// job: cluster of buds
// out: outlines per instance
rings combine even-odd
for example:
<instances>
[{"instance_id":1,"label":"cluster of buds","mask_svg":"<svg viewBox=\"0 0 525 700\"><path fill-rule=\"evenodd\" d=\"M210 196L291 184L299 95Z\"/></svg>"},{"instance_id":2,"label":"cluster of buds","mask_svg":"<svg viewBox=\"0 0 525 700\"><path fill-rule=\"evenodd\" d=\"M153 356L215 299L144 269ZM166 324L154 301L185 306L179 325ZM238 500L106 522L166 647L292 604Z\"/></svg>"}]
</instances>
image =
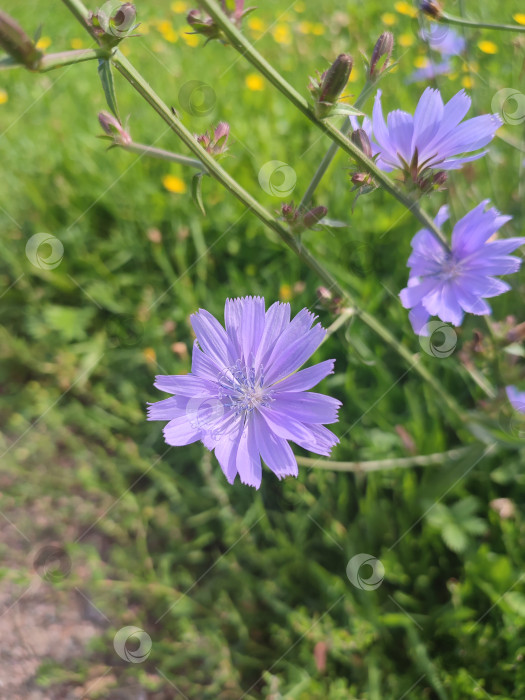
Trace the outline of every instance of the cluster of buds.
<instances>
[{"instance_id":1,"label":"cluster of buds","mask_svg":"<svg viewBox=\"0 0 525 700\"><path fill-rule=\"evenodd\" d=\"M420 8L421 12L425 14L432 19L437 20L441 19L442 13L442 8L440 4L434 0L423 0L420 3Z\"/></svg>"},{"instance_id":2,"label":"cluster of buds","mask_svg":"<svg viewBox=\"0 0 525 700\"><path fill-rule=\"evenodd\" d=\"M125 38L131 36L131 32L135 30L139 25L135 23L137 15L135 5L129 2L121 4L110 2L104 5L101 9L91 13L88 19L88 23L91 28L93 34L97 39L101 45L109 47L115 46Z\"/></svg>"},{"instance_id":3,"label":"cluster of buds","mask_svg":"<svg viewBox=\"0 0 525 700\"><path fill-rule=\"evenodd\" d=\"M439 171L424 178L419 178L414 181L417 187L425 194L435 191L440 191L444 190L448 179L448 174L444 171Z\"/></svg>"},{"instance_id":4,"label":"cluster of buds","mask_svg":"<svg viewBox=\"0 0 525 700\"><path fill-rule=\"evenodd\" d=\"M281 210L282 217L288 224L293 234L299 234L308 229L312 229L317 224L327 215L327 208L323 206L317 206L302 214L292 201L291 203L282 205Z\"/></svg>"},{"instance_id":5,"label":"cluster of buds","mask_svg":"<svg viewBox=\"0 0 525 700\"><path fill-rule=\"evenodd\" d=\"M213 18L203 11L198 9L191 9L186 18L188 23L193 30L192 34L200 34L206 37L208 41L215 39L221 40L224 44L228 42L222 33L221 29ZM255 9L255 7L244 8L245 0L234 0L234 8L231 10L227 7L226 0L221 0L222 10L237 27L240 28L244 17Z\"/></svg>"},{"instance_id":6,"label":"cluster of buds","mask_svg":"<svg viewBox=\"0 0 525 700\"><path fill-rule=\"evenodd\" d=\"M389 64L392 55L394 44L394 37L392 33L387 31L382 33L376 42L368 68L368 76L369 80L376 80L378 76L385 71Z\"/></svg>"},{"instance_id":7,"label":"cluster of buds","mask_svg":"<svg viewBox=\"0 0 525 700\"><path fill-rule=\"evenodd\" d=\"M14 20L4 12L0 10L0 46L10 57L15 64L23 65L30 70L37 70L40 64L43 54L36 47L34 42Z\"/></svg>"},{"instance_id":8,"label":"cluster of buds","mask_svg":"<svg viewBox=\"0 0 525 700\"><path fill-rule=\"evenodd\" d=\"M230 131L230 125L226 122L220 122L213 131L211 135L209 135L207 130L204 134L198 135L196 133L195 137L202 147L211 155L219 155L225 153L228 149L227 143Z\"/></svg>"},{"instance_id":9,"label":"cluster of buds","mask_svg":"<svg viewBox=\"0 0 525 700\"><path fill-rule=\"evenodd\" d=\"M315 101L315 113L318 118L326 118L334 109L343 92L346 87L351 74L353 63L352 57L348 54L340 54L329 69L316 78L310 78L310 83L308 87Z\"/></svg>"},{"instance_id":10,"label":"cluster of buds","mask_svg":"<svg viewBox=\"0 0 525 700\"><path fill-rule=\"evenodd\" d=\"M112 146L128 146L132 144L132 138L128 131L126 131L118 119L109 113L104 111L101 111L98 116L99 122L106 135L100 138L109 138L112 142Z\"/></svg>"}]
</instances>

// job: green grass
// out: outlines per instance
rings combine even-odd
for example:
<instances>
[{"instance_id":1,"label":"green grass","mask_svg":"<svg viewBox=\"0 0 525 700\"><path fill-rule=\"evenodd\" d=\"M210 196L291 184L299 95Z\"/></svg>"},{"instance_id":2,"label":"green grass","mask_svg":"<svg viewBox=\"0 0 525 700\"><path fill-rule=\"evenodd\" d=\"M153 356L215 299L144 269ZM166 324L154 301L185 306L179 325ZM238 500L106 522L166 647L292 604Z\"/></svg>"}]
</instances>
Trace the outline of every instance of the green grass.
<instances>
[{"instance_id":1,"label":"green grass","mask_svg":"<svg viewBox=\"0 0 525 700\"><path fill-rule=\"evenodd\" d=\"M203 184L208 216L203 218L189 196L191 174L180 167L105 148L96 116L105 105L94 62L41 75L15 71L0 73L9 101L0 106L0 195L2 316L0 413L4 427L0 509L35 545L49 541L60 542L72 560L71 574L57 585L70 589L80 586L111 621L84 658L69 667L45 664L40 674L51 695L62 685L80 684L95 666L112 668L120 688L135 676L153 698L174 696L169 680L191 699L285 698L331 699L523 698L525 595L522 579L525 532L520 507L525 498L522 451L501 431L503 444L496 454L487 453L410 368L358 319L339 330L317 352L315 360L336 357L336 371L320 388L344 401L333 459L363 461L437 452L471 444L461 459L430 467L377 472L367 476L301 468L299 478L279 482L266 468L261 491L227 484L216 461L200 444L166 450L159 424L145 421L145 404L161 397L152 385L155 373L187 373L192 340L188 316L200 306L221 318L225 297L261 293L269 303L289 293L294 313L308 305L327 327L334 317L315 300L319 281L268 230L208 177ZM359 199L352 214L348 158L338 155L318 190L315 203L327 205L330 217L348 222L348 228L306 232L305 242L409 351L414 352L477 423L506 415L501 387L520 376L515 356L494 352L481 319L471 317L458 333L458 349L445 360L425 355L396 296L407 279L406 261L417 222L381 191ZM181 34L185 20L164 2L140 2L139 19L151 25L148 34L128 41L129 57L166 101L178 109L179 88L188 80L202 80L215 87L217 103L205 120L184 113L184 124L197 133L224 119L232 125L232 146L224 167L268 208L277 211L282 201L261 191L256 174L269 159L287 162L297 171L296 202L329 144L268 83L260 93L247 90L244 79L254 71L228 47L213 43L195 48L165 41L151 21L169 19ZM343 50L354 54L359 77L351 86L357 95L365 77L358 51L370 52L388 10L396 16L395 35L415 36L412 21L381 2L306 2L300 14L273 0L253 14L269 25L278 20L292 29L292 44L279 45L269 33L257 42L258 49L305 95L308 78ZM497 138L488 157L452 176L448 192L434 195L424 206L432 214L447 200L458 218L486 196L513 219L505 234L523 234L523 195L518 186L522 153ZM472 113L488 112L497 89L519 86L524 47L513 37L476 32L469 35L469 63L475 64ZM54 50L64 50L83 33L60 3L6 1L3 6L32 34L41 22ZM120 107L135 140L182 152L174 136L119 76L115 77ZM385 107L413 110L423 86L405 82L421 51L418 44L395 50L401 66L382 85ZM127 624L145 629L152 639L151 655L141 664L125 664L113 651L114 632ZM383 584L373 591L358 590L346 577L348 559L363 551L381 560L386 571ZM38 231L55 235L64 246L63 262L50 272L31 265L24 251L28 239ZM511 280L513 291L493 301L494 319L523 318L524 273ZM465 2L472 16L509 21L520 3L505 0L495 9ZM466 371L470 365L500 388L497 399L490 402ZM438 84L447 98L459 90L466 74L458 58L456 75ZM186 180L188 194L169 194L161 183L168 172ZM489 504L501 496L514 500L516 515L503 520ZM300 34L299 21L323 22L324 35ZM500 52L490 57L476 47L480 36L496 41ZM485 352L473 352L473 331L483 333ZM519 142L523 126L505 127L508 136ZM10 580L21 575L5 566L1 573ZM315 663L325 648L326 666Z\"/></svg>"}]
</instances>

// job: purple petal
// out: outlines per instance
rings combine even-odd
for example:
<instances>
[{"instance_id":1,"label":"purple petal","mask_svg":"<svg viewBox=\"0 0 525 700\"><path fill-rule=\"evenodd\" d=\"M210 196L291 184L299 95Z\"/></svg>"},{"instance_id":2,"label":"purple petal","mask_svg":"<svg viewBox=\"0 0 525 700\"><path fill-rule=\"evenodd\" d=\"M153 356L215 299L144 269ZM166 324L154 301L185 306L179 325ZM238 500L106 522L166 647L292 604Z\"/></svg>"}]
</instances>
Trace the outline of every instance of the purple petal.
<instances>
[{"instance_id":1,"label":"purple petal","mask_svg":"<svg viewBox=\"0 0 525 700\"><path fill-rule=\"evenodd\" d=\"M280 382L274 385L275 390L288 392L293 391L306 391L312 388L316 385L329 374L332 374L335 360L327 360L306 369L298 371Z\"/></svg>"},{"instance_id":2,"label":"purple petal","mask_svg":"<svg viewBox=\"0 0 525 700\"><path fill-rule=\"evenodd\" d=\"M414 129L413 117L404 111L396 110L388 114L387 120L388 130L390 136L392 149L397 153L409 164L412 158L412 141Z\"/></svg>"},{"instance_id":3,"label":"purple petal","mask_svg":"<svg viewBox=\"0 0 525 700\"><path fill-rule=\"evenodd\" d=\"M276 348L279 348L279 353L274 352L270 358L268 364L268 369L265 375L265 382L270 385L284 378L302 366L311 356L319 346L323 340L326 334L326 330L322 328L320 324L316 324L315 326L305 333L305 332L293 342L289 345L277 343ZM286 331L281 339L288 335Z\"/></svg>"},{"instance_id":4,"label":"purple petal","mask_svg":"<svg viewBox=\"0 0 525 700\"><path fill-rule=\"evenodd\" d=\"M437 133L440 126L444 111L443 102L439 91L431 88L426 88L418 103L414 116L414 129L411 148L412 154L417 147L419 162L423 162L432 153L427 153L427 147Z\"/></svg>"},{"instance_id":5,"label":"purple petal","mask_svg":"<svg viewBox=\"0 0 525 700\"><path fill-rule=\"evenodd\" d=\"M201 348L210 358L216 362L221 369L231 366L236 360L234 349L230 341L226 332L219 322L206 310L200 309L198 313L193 314L190 318L191 323Z\"/></svg>"},{"instance_id":6,"label":"purple petal","mask_svg":"<svg viewBox=\"0 0 525 700\"><path fill-rule=\"evenodd\" d=\"M506 387L506 391L509 401L514 409L519 412L525 413L525 392L521 392L514 386L511 385Z\"/></svg>"},{"instance_id":7,"label":"purple petal","mask_svg":"<svg viewBox=\"0 0 525 700\"><path fill-rule=\"evenodd\" d=\"M238 444L236 460L237 471L243 484L249 485L258 489L260 486L262 475L262 470L259 449L258 451L255 433L251 420L247 420L242 431Z\"/></svg>"},{"instance_id":8,"label":"purple petal","mask_svg":"<svg viewBox=\"0 0 525 700\"><path fill-rule=\"evenodd\" d=\"M215 455L229 483L233 485L237 471L237 454L241 433L243 426L242 421L239 419L236 428L230 435L219 440L215 448Z\"/></svg>"},{"instance_id":9,"label":"purple petal","mask_svg":"<svg viewBox=\"0 0 525 700\"><path fill-rule=\"evenodd\" d=\"M219 375L223 367L219 365L207 355L199 348L197 340L195 340L192 353L192 374L201 378L216 382Z\"/></svg>"},{"instance_id":10,"label":"purple petal","mask_svg":"<svg viewBox=\"0 0 525 700\"><path fill-rule=\"evenodd\" d=\"M175 446L181 446L189 444L201 439L201 432L200 428L192 426L186 414L185 414L172 420L165 426L163 430L165 441L167 444Z\"/></svg>"},{"instance_id":11,"label":"purple petal","mask_svg":"<svg viewBox=\"0 0 525 700\"><path fill-rule=\"evenodd\" d=\"M257 367L261 365L265 366L267 361L274 349L276 343L290 323L290 305L286 303L275 302L266 312L264 329L262 335L255 359L255 366Z\"/></svg>"},{"instance_id":12,"label":"purple petal","mask_svg":"<svg viewBox=\"0 0 525 700\"><path fill-rule=\"evenodd\" d=\"M166 399L153 403L148 404L148 420L171 420L186 415L186 409L188 401L188 397L177 396L173 396Z\"/></svg>"},{"instance_id":13,"label":"purple petal","mask_svg":"<svg viewBox=\"0 0 525 700\"><path fill-rule=\"evenodd\" d=\"M422 304L418 304L411 309L409 313L409 319L413 329L416 334L426 336L430 335L427 326L430 316Z\"/></svg>"},{"instance_id":14,"label":"purple petal","mask_svg":"<svg viewBox=\"0 0 525 700\"><path fill-rule=\"evenodd\" d=\"M315 424L307 425L307 434L306 436L295 441L299 446L310 451L311 452L325 456L329 456L334 445L339 442L337 436L328 429L321 425Z\"/></svg>"},{"instance_id":15,"label":"purple petal","mask_svg":"<svg viewBox=\"0 0 525 700\"><path fill-rule=\"evenodd\" d=\"M197 377L192 374L184 375L157 375L154 386L159 389L166 392L188 397L192 397L213 396L217 394L217 384L209 380Z\"/></svg>"},{"instance_id":16,"label":"purple petal","mask_svg":"<svg viewBox=\"0 0 525 700\"><path fill-rule=\"evenodd\" d=\"M482 148L488 144L492 139L495 133L503 123L500 117L496 114L489 114L480 116L467 120L459 125L447 136L442 139L439 144L439 152L441 157L446 158Z\"/></svg>"},{"instance_id":17,"label":"purple petal","mask_svg":"<svg viewBox=\"0 0 525 700\"><path fill-rule=\"evenodd\" d=\"M253 426L256 436L257 446L263 460L267 465L280 479L286 476L298 476L298 466L294 455L286 440L278 437L269 430L267 425L263 418L258 414L254 414L253 419Z\"/></svg>"},{"instance_id":18,"label":"purple petal","mask_svg":"<svg viewBox=\"0 0 525 700\"><path fill-rule=\"evenodd\" d=\"M321 424L337 422L338 418L337 414L342 402L329 396L313 392L290 392L288 393L278 393L275 397L271 404L271 409L274 414L280 413L284 420L291 417L303 423L317 423Z\"/></svg>"}]
</instances>

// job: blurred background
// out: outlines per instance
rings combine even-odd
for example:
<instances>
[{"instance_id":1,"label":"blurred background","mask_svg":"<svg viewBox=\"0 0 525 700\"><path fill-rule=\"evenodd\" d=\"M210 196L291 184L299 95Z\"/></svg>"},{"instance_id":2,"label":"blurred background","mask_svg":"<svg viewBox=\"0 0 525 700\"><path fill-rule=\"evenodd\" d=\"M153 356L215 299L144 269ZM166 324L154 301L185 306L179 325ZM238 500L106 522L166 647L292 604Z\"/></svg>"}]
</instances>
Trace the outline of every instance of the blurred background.
<instances>
[{"instance_id":1,"label":"blurred background","mask_svg":"<svg viewBox=\"0 0 525 700\"><path fill-rule=\"evenodd\" d=\"M396 296L407 280L406 262L417 223L397 202L378 191L353 203L350 159L339 153L314 198L347 227L305 232L303 241L358 298L470 413L496 422L514 445L493 451L477 443L415 372L359 320L344 325L316 352L315 361L336 357L336 371L318 389L343 401L335 461L383 460L457 450L432 465L364 473L342 473L302 467L298 478L281 482L265 467L260 491L227 483L216 460L201 444L169 449L162 439L162 424L145 422L145 404L165 397L153 387L154 375L189 372L193 338L188 315L203 307L221 319L226 297L252 294L290 302L294 314L306 305L328 326L335 317L317 301L318 279L212 178L203 179L204 218L192 200L190 169L106 147L96 115L106 106L94 61L42 74L13 70L0 72L0 292L1 414L0 533L0 696L16 700L99 698L131 700L277 698L333 700L521 698L525 695L524 585L523 456L507 419L502 391L490 402L482 391L485 374L500 387L514 382L523 346L499 358L480 318L471 317L457 333L453 352L442 358L423 351ZM279 211L283 201L299 201L329 143L231 48L187 33L187 1L138 1L139 37L125 40L122 50L195 134L226 120L231 125L230 150L222 165L271 211ZM472 115L494 111L494 95L504 87L524 91L525 40L520 35L470 30L464 55L452 58L452 68L435 81L409 82L413 72L439 59L419 37L414 5L407 2L267 0L244 21L245 33L305 97L309 76L326 69L340 52L351 52L355 63L347 90L351 102L364 86L365 70L359 52L370 54L378 35L387 28L395 34L398 68L382 82L384 110L401 108L412 113L426 84L438 86L447 100L463 87L473 96ZM458 219L485 197L513 218L504 235L523 235L524 121L507 119L485 158L452 175L446 193L434 193L424 206L433 215L446 200ZM91 46L90 38L60 2L5 0L2 5L32 36L41 24L40 49L53 52ZM176 137L118 74L115 79L120 110L135 141L186 154ZM491 21L525 21L518 2L449 2L446 9ZM524 272L512 278L513 291L494 300L495 332L523 320ZM286 200L260 188L257 173L272 159L288 163L298 179ZM180 89L194 79L212 86L210 108L199 118L180 105ZM26 254L27 242L37 233L47 234L37 257ZM348 567L358 553L369 556Z\"/></svg>"}]
</instances>

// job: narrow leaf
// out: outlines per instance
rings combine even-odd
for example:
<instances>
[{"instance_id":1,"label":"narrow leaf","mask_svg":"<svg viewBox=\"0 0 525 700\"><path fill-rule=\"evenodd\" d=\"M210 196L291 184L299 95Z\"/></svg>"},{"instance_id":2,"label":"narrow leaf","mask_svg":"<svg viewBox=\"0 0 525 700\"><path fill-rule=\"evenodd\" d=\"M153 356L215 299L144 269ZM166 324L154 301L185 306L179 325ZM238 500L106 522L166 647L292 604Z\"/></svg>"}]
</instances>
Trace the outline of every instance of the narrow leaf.
<instances>
[{"instance_id":1,"label":"narrow leaf","mask_svg":"<svg viewBox=\"0 0 525 700\"><path fill-rule=\"evenodd\" d=\"M120 121L115 91L112 71L110 62L105 59L100 59L98 66L98 71L102 84L107 104L109 108L116 118Z\"/></svg>"},{"instance_id":2,"label":"narrow leaf","mask_svg":"<svg viewBox=\"0 0 525 700\"><path fill-rule=\"evenodd\" d=\"M192 197L195 203L204 216L206 216L206 211L203 203L202 194L202 179L205 173L199 171L192 179Z\"/></svg>"}]
</instances>

